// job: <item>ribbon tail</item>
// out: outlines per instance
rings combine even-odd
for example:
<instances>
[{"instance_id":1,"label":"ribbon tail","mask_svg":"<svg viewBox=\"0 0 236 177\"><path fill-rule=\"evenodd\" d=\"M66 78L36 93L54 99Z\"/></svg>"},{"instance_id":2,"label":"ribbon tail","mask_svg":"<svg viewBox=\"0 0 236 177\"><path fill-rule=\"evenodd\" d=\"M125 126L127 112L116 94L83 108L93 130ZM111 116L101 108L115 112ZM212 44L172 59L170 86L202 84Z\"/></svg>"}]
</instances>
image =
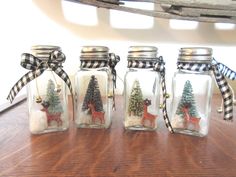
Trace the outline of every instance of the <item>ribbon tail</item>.
<instances>
[{"instance_id":1,"label":"ribbon tail","mask_svg":"<svg viewBox=\"0 0 236 177\"><path fill-rule=\"evenodd\" d=\"M167 113L166 104L166 97L167 93L166 91L165 76L165 71L162 71L161 74L161 82L163 94L163 101L162 105L163 104L162 106L163 116L165 123L166 126L171 133L174 133L174 131L171 124Z\"/></svg>"},{"instance_id":2,"label":"ribbon tail","mask_svg":"<svg viewBox=\"0 0 236 177\"><path fill-rule=\"evenodd\" d=\"M43 73L45 69L38 69L34 71L30 71L20 78L16 83L11 89L7 97L7 101L8 100L12 103L15 97L20 91L23 87L31 81L35 79L35 78L39 76Z\"/></svg>"},{"instance_id":3,"label":"ribbon tail","mask_svg":"<svg viewBox=\"0 0 236 177\"><path fill-rule=\"evenodd\" d=\"M232 91L229 86L225 78L221 73L218 68L217 65L212 65L213 71L217 84L218 88L219 88L222 95L223 100L224 104L224 120L232 120L233 118L233 100Z\"/></svg>"},{"instance_id":4,"label":"ribbon tail","mask_svg":"<svg viewBox=\"0 0 236 177\"><path fill-rule=\"evenodd\" d=\"M163 95L163 99L162 106L163 116L165 123L166 126L171 133L174 133L174 131L171 124L167 113L166 104L166 97L167 99L166 95L167 95L166 91L165 74L165 70L164 61L162 56L160 56L159 59L159 61L155 64L154 69L155 71L160 72L161 79L161 83Z\"/></svg>"},{"instance_id":5,"label":"ribbon tail","mask_svg":"<svg viewBox=\"0 0 236 177\"><path fill-rule=\"evenodd\" d=\"M113 93L113 100L112 109L115 110L116 110L115 101L115 95L116 81L116 71L113 67L112 69L112 73L113 77L112 75L113 87L113 91L112 89Z\"/></svg>"},{"instance_id":6,"label":"ribbon tail","mask_svg":"<svg viewBox=\"0 0 236 177\"><path fill-rule=\"evenodd\" d=\"M116 110L115 101L115 90L116 86L117 74L115 68L115 67L120 60L120 57L119 56L112 53L109 53L109 60L108 64L111 69L112 76L113 86L113 102L112 109L115 110Z\"/></svg>"},{"instance_id":7,"label":"ribbon tail","mask_svg":"<svg viewBox=\"0 0 236 177\"><path fill-rule=\"evenodd\" d=\"M113 86L113 101L112 108L115 112L116 109L115 98L115 90Z\"/></svg>"},{"instance_id":8,"label":"ribbon tail","mask_svg":"<svg viewBox=\"0 0 236 177\"><path fill-rule=\"evenodd\" d=\"M68 75L67 74L62 68L56 66L52 66L54 67L51 67L54 72L65 82L69 89L71 94L72 100L73 117L73 121L74 119L74 100L73 102L74 98L73 91L71 82Z\"/></svg>"},{"instance_id":9,"label":"ribbon tail","mask_svg":"<svg viewBox=\"0 0 236 177\"><path fill-rule=\"evenodd\" d=\"M236 72L231 69L227 66L222 63L218 63L214 58L213 63L214 65L214 63L216 64L218 69L221 74L222 72L222 76L223 75L231 80L236 80Z\"/></svg>"}]
</instances>

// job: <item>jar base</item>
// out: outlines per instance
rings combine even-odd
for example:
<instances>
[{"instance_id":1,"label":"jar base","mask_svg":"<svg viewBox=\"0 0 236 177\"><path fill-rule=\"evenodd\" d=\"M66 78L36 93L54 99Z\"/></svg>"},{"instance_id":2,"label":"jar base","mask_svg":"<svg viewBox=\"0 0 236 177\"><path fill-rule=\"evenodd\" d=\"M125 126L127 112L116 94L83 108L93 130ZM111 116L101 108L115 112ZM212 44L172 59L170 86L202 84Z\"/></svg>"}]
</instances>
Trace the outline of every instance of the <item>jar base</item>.
<instances>
[{"instance_id":1,"label":"jar base","mask_svg":"<svg viewBox=\"0 0 236 177\"><path fill-rule=\"evenodd\" d=\"M101 129L107 129L111 126L109 124L108 126L104 124L90 124L82 123L84 124L79 124L78 123L77 128L86 128Z\"/></svg>"},{"instance_id":2,"label":"jar base","mask_svg":"<svg viewBox=\"0 0 236 177\"><path fill-rule=\"evenodd\" d=\"M195 130L183 129L180 128L176 129L175 128L173 129L175 133L185 134L186 135L194 136L203 137L207 135L205 134L203 134L198 131Z\"/></svg>"},{"instance_id":3,"label":"jar base","mask_svg":"<svg viewBox=\"0 0 236 177\"><path fill-rule=\"evenodd\" d=\"M158 128L154 128L148 127L140 126L136 125L138 126L129 126L124 128L127 130L134 130L137 131L135 130L140 131L156 131L157 129Z\"/></svg>"},{"instance_id":4,"label":"jar base","mask_svg":"<svg viewBox=\"0 0 236 177\"><path fill-rule=\"evenodd\" d=\"M69 127L60 127L62 128L52 129L46 129L42 131L32 131L30 132L34 135L46 134L47 133L60 132L67 131Z\"/></svg>"}]
</instances>

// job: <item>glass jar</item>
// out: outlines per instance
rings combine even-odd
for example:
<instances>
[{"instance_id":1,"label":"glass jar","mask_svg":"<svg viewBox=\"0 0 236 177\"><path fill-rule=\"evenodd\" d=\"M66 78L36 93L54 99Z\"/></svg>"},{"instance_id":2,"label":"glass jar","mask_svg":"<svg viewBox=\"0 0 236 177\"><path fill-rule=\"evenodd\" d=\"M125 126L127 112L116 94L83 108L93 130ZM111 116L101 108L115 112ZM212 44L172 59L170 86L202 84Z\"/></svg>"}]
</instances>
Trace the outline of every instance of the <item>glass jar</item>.
<instances>
[{"instance_id":1,"label":"glass jar","mask_svg":"<svg viewBox=\"0 0 236 177\"><path fill-rule=\"evenodd\" d=\"M38 58L38 66L36 66L36 70L41 68L47 67L40 76L37 77L33 80L27 85L27 97L28 103L29 121L30 131L34 134L38 134L50 132L61 131L68 129L69 125L68 104L66 86L65 82L53 71L51 67L61 67L61 63L55 58L51 57L52 52L55 51L60 52L61 48L57 46L36 45L38 46L32 46L31 50L33 55Z\"/></svg>"},{"instance_id":2,"label":"glass jar","mask_svg":"<svg viewBox=\"0 0 236 177\"><path fill-rule=\"evenodd\" d=\"M211 66L212 58L212 48L181 48L179 53L178 64L178 71L174 75L172 83L172 93L173 97L171 109L171 122L174 132L179 133L190 135L199 136L205 136L208 134L210 113L211 112L212 84Z\"/></svg>"},{"instance_id":3,"label":"glass jar","mask_svg":"<svg viewBox=\"0 0 236 177\"><path fill-rule=\"evenodd\" d=\"M124 81L124 95L125 105L124 126L126 129L133 130L157 130L157 121L159 117L159 113L160 111L159 107L160 103L160 83L161 79L160 77L160 73L154 70L154 65L158 62L157 51L157 47L147 46L130 46L128 53L128 70L126 73Z\"/></svg>"},{"instance_id":4,"label":"glass jar","mask_svg":"<svg viewBox=\"0 0 236 177\"><path fill-rule=\"evenodd\" d=\"M110 59L109 55L109 51L108 47L102 46L86 46L82 47L80 59L81 63L80 69L77 73L75 77L75 97L76 101L75 106L76 116L75 120L76 124L79 128L108 128L111 124L111 113L113 100L114 96L113 89L114 84L113 82L113 78L109 64Z\"/></svg>"},{"instance_id":5,"label":"glass jar","mask_svg":"<svg viewBox=\"0 0 236 177\"><path fill-rule=\"evenodd\" d=\"M41 75L30 82L27 86L27 94L30 130L33 134L37 134L50 132L61 131L68 129L69 125L68 107L68 103L66 85L64 81L53 71L51 67L48 67ZM49 62L50 56L53 51L61 51L61 47L55 46L38 45L36 46L32 46L31 50L33 55L38 58L40 63L37 67L40 68L46 65L50 65ZM61 66L61 63L54 62ZM56 60L54 57L51 61Z\"/></svg>"}]
</instances>

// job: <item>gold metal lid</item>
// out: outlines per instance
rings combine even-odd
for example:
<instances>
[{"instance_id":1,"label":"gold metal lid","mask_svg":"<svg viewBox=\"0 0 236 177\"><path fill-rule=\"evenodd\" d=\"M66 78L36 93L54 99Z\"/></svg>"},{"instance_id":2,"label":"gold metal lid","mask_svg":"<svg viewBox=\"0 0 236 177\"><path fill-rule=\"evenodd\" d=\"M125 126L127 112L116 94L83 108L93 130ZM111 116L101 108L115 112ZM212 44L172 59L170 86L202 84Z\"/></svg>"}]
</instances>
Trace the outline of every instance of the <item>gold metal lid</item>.
<instances>
[{"instance_id":1,"label":"gold metal lid","mask_svg":"<svg viewBox=\"0 0 236 177\"><path fill-rule=\"evenodd\" d=\"M61 51L61 48L59 46L47 45L34 45L36 46L32 46L31 49L32 54L38 58L42 60L48 60L51 52L55 50Z\"/></svg>"},{"instance_id":2,"label":"gold metal lid","mask_svg":"<svg viewBox=\"0 0 236 177\"><path fill-rule=\"evenodd\" d=\"M132 59L136 60L137 59L148 60L153 59L157 57L157 53L158 49L156 47L152 46L131 46L129 47L128 56L128 60L132 60Z\"/></svg>"},{"instance_id":3,"label":"gold metal lid","mask_svg":"<svg viewBox=\"0 0 236 177\"><path fill-rule=\"evenodd\" d=\"M108 47L102 46L83 46L81 52L80 58L81 60L85 60L89 59L90 60L94 58L96 60L106 60L108 59L109 49Z\"/></svg>"},{"instance_id":4,"label":"gold metal lid","mask_svg":"<svg viewBox=\"0 0 236 177\"><path fill-rule=\"evenodd\" d=\"M210 63L212 60L212 54L213 52L211 48L203 47L193 47L191 48L182 48L179 50L179 54L178 61L182 62L199 63Z\"/></svg>"}]
</instances>

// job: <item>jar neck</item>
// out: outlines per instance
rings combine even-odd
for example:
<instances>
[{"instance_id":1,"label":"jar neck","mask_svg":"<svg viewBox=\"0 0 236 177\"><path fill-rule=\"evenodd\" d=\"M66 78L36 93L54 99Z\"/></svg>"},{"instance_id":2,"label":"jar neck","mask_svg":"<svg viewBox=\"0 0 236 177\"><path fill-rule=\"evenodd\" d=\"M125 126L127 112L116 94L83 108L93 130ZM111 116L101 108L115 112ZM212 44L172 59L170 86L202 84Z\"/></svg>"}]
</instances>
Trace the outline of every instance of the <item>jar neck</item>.
<instances>
[{"instance_id":1,"label":"jar neck","mask_svg":"<svg viewBox=\"0 0 236 177\"><path fill-rule=\"evenodd\" d=\"M81 55L80 59L81 63L83 61L98 61L96 62L103 61L108 61L109 59L109 57L108 56L100 57L88 57L90 56L84 57L85 56L82 57Z\"/></svg>"},{"instance_id":2,"label":"jar neck","mask_svg":"<svg viewBox=\"0 0 236 177\"><path fill-rule=\"evenodd\" d=\"M156 67L154 66L160 61L156 58L154 59L149 59L151 60L143 59L128 59L128 68L139 69L148 69Z\"/></svg>"},{"instance_id":3,"label":"jar neck","mask_svg":"<svg viewBox=\"0 0 236 177\"><path fill-rule=\"evenodd\" d=\"M106 60L81 60L81 63L80 68L82 69L86 69L84 68L89 69L94 69L103 68L107 68L108 66L108 61Z\"/></svg>"},{"instance_id":4,"label":"jar neck","mask_svg":"<svg viewBox=\"0 0 236 177\"><path fill-rule=\"evenodd\" d=\"M189 74L208 74L212 71L209 70L205 71L196 71L184 69L178 69L179 72Z\"/></svg>"},{"instance_id":5,"label":"jar neck","mask_svg":"<svg viewBox=\"0 0 236 177\"><path fill-rule=\"evenodd\" d=\"M129 68L128 67L129 71L154 71L154 69L152 68L131 68L133 67Z\"/></svg>"},{"instance_id":6,"label":"jar neck","mask_svg":"<svg viewBox=\"0 0 236 177\"><path fill-rule=\"evenodd\" d=\"M208 72L212 69L212 65L209 63L200 63L184 62L178 62L177 65L177 69L183 72L194 73L203 73Z\"/></svg>"}]
</instances>

